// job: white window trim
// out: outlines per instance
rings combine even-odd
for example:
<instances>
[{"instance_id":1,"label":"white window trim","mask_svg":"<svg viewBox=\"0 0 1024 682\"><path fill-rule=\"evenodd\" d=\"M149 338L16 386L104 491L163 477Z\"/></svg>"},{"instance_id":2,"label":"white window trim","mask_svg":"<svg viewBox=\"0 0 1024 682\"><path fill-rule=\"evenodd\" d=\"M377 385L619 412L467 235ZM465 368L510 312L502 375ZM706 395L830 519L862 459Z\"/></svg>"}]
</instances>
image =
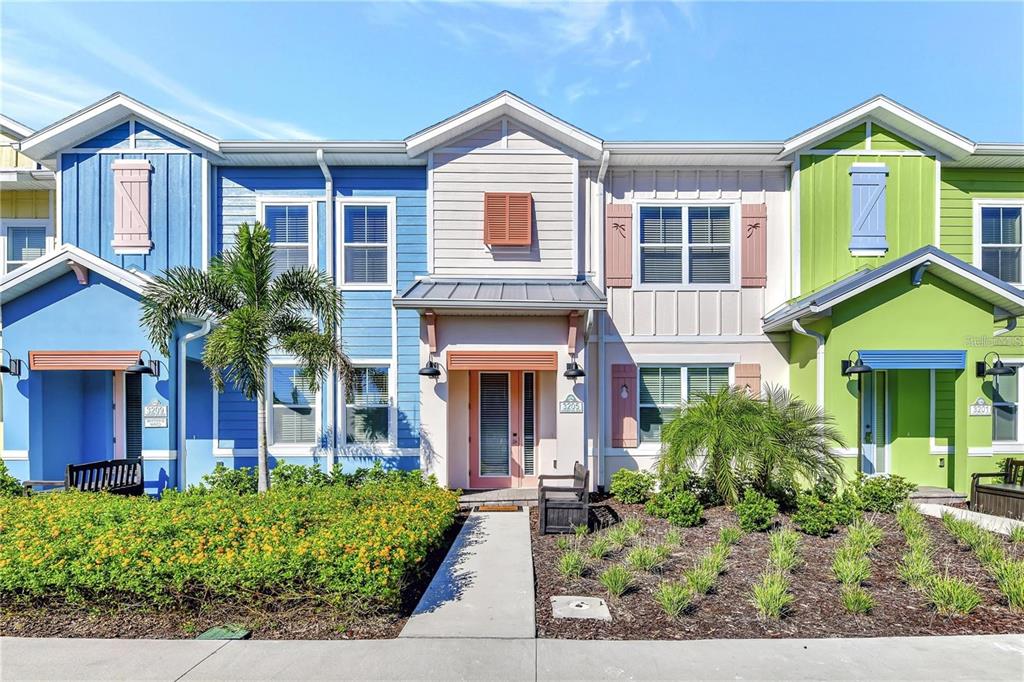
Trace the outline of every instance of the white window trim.
<instances>
[{"instance_id":1,"label":"white window trim","mask_svg":"<svg viewBox=\"0 0 1024 682\"><path fill-rule=\"evenodd\" d=\"M260 196L257 200L257 220L263 225L269 229L266 219L265 211L268 206L288 205L293 206L307 206L308 230L308 262L310 267L320 270L318 259L317 198L301 197ZM272 241L272 246L298 246L302 243L292 242L274 244Z\"/></svg>"},{"instance_id":2,"label":"white window trim","mask_svg":"<svg viewBox=\"0 0 1024 682\"><path fill-rule=\"evenodd\" d=\"M975 267L982 270L982 209L989 207L1000 207L1021 208L1024 215L1024 198L1002 199L993 199L975 198L972 202L972 241L973 247L972 262ZM1022 242L1021 246L1022 260L1024 260L1024 231L1022 231ZM1021 265L1022 278L1024 278L1024 261ZM1009 284L1022 284L1018 282Z\"/></svg>"},{"instance_id":3,"label":"white window trim","mask_svg":"<svg viewBox=\"0 0 1024 682\"><path fill-rule=\"evenodd\" d=\"M731 291L740 289L740 239L742 220L742 201L738 199L650 200L635 199L631 201L633 217L633 289L655 291ZM641 262L640 207L654 207L680 207L686 209L690 207L722 206L730 208L730 282L726 284L694 284L642 283ZM683 259L682 270L684 279L689 279L689 243L688 232L689 224L688 215L683 215Z\"/></svg>"},{"instance_id":4,"label":"white window trim","mask_svg":"<svg viewBox=\"0 0 1024 682\"><path fill-rule=\"evenodd\" d=\"M322 389L315 392L312 406L314 415L315 433L313 442L298 444L286 443L279 444L275 442L273 411L274 407L273 398L273 385L272 381L273 369L277 367L298 367L300 364L297 359L285 356L271 358L265 371L265 378L267 389L265 397L267 416L266 432L268 444L268 454L272 456L312 456L319 450L323 429L321 404L322 400Z\"/></svg>"},{"instance_id":5,"label":"white window trim","mask_svg":"<svg viewBox=\"0 0 1024 682\"><path fill-rule=\"evenodd\" d=\"M936 430L936 405L937 401L936 390L936 369L929 369L929 450L931 455L950 455L954 453L954 447L949 445L941 446L937 444L935 432Z\"/></svg>"},{"instance_id":6,"label":"white window trim","mask_svg":"<svg viewBox=\"0 0 1024 682\"><path fill-rule=\"evenodd\" d=\"M337 285L340 290L393 291L396 280L396 264L397 198L393 196L386 197L368 196L354 196L352 197L338 197L335 201L336 242L335 270L337 278ZM346 283L344 267L345 261L345 242L344 207L349 205L362 206L387 206L387 281L370 283Z\"/></svg>"},{"instance_id":7,"label":"white window trim","mask_svg":"<svg viewBox=\"0 0 1024 682\"><path fill-rule=\"evenodd\" d=\"M640 429L640 409L643 404L640 402L641 388L641 368L646 367L671 368L679 367L681 371L680 381L681 397L688 395L689 381L689 369L711 368L726 367L728 371L728 382L730 386L735 385L735 362L692 362L688 363L672 362L659 362L654 359L637 363L635 405L636 413L638 447L626 449L630 451L635 451L639 454L654 454L660 451L662 442L644 442ZM682 405L662 404L655 403L646 405L660 408L667 407L678 407Z\"/></svg>"},{"instance_id":8,"label":"white window trim","mask_svg":"<svg viewBox=\"0 0 1024 682\"><path fill-rule=\"evenodd\" d=\"M56 248L53 216L46 218L0 218L0 277L7 275L7 259L8 253L7 235L9 227L45 227L45 251L42 257L46 256Z\"/></svg>"},{"instance_id":9,"label":"white window trim","mask_svg":"<svg viewBox=\"0 0 1024 682\"><path fill-rule=\"evenodd\" d=\"M993 438L991 451L983 453L975 449L974 456L999 453L1017 453L1024 452L1024 421L1021 417L1020 410L1024 393L1024 357L1004 357L1000 359L1008 366L1015 366L1018 370L1015 376L1017 383L1017 406L1018 414L1016 439L1011 441L995 441ZM992 418L993 424L995 417L995 401L992 400Z\"/></svg>"},{"instance_id":10,"label":"white window trim","mask_svg":"<svg viewBox=\"0 0 1024 682\"><path fill-rule=\"evenodd\" d=\"M347 411L349 402L348 387L343 379L338 380L338 393L341 397L338 408L339 414L338 426L339 446L339 456L376 456L399 455L404 454L397 446L397 431L398 419L396 394L397 384L396 362L392 358L366 359L350 359L350 364L353 368L370 367L386 367L388 371L388 441L373 443L348 443L347 422Z\"/></svg>"}]
</instances>

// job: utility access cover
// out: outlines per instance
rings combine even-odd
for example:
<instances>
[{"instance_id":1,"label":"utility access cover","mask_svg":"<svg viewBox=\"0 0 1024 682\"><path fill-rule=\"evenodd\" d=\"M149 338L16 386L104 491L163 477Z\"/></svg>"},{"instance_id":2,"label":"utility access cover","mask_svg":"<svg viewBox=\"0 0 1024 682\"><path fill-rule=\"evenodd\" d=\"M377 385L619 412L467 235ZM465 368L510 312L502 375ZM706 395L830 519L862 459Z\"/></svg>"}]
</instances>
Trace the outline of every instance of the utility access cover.
<instances>
[{"instance_id":1,"label":"utility access cover","mask_svg":"<svg viewBox=\"0 0 1024 682\"><path fill-rule=\"evenodd\" d=\"M604 600L599 598L571 596L553 596L550 601L554 618L593 619L607 621L612 620L609 610Z\"/></svg>"}]
</instances>

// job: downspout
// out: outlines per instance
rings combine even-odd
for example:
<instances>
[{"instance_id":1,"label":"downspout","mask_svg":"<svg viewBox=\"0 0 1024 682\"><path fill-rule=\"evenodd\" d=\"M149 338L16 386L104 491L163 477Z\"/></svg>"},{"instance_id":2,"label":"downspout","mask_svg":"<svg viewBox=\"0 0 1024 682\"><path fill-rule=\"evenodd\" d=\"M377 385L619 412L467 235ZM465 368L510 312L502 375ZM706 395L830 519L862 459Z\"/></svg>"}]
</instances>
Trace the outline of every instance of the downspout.
<instances>
[{"instance_id":1,"label":"downspout","mask_svg":"<svg viewBox=\"0 0 1024 682\"><path fill-rule=\"evenodd\" d=\"M1017 317L1011 317L1006 319L1006 327L996 330L993 335L996 337L1000 336L1012 331L1016 328L1018 321Z\"/></svg>"},{"instance_id":2,"label":"downspout","mask_svg":"<svg viewBox=\"0 0 1024 682\"><path fill-rule=\"evenodd\" d=\"M186 416L187 402L187 344L208 334L212 326L211 321L205 320L199 329L184 335L179 339L178 354L178 459L178 488L184 492L187 479Z\"/></svg>"},{"instance_id":3,"label":"downspout","mask_svg":"<svg viewBox=\"0 0 1024 682\"><path fill-rule=\"evenodd\" d=\"M605 369L606 359L605 339L606 335L605 322L607 311L598 311L596 319L595 329L598 335L597 365L598 369L598 404L597 453L595 460L595 470L592 477L592 485L596 488L600 487L603 481L602 474L604 461L607 423L611 420L607 419L607 389L608 381ZM597 221L595 240L598 247L595 268L598 278L597 286L601 292L605 293L604 263L605 241L604 237L605 201L604 180L609 164L610 154L608 150L604 150L597 178L598 201L594 209L598 216Z\"/></svg>"},{"instance_id":4,"label":"downspout","mask_svg":"<svg viewBox=\"0 0 1024 682\"><path fill-rule=\"evenodd\" d=\"M322 148L317 148L316 153L316 159L325 180L325 218L326 222L325 231L325 270L328 275L333 275L334 201L333 178ZM329 416L327 423L331 425L329 429L328 445L330 452L330 462L328 469L333 466L337 447L337 426L335 422L335 394L337 382L332 380L325 393L326 410ZM336 335L340 333L340 329L335 329Z\"/></svg>"},{"instance_id":5,"label":"downspout","mask_svg":"<svg viewBox=\"0 0 1024 682\"><path fill-rule=\"evenodd\" d=\"M822 333L813 330L805 329L797 320L792 320L792 328L794 332L815 339L816 345L816 388L817 406L823 410L825 406L825 337Z\"/></svg>"}]
</instances>

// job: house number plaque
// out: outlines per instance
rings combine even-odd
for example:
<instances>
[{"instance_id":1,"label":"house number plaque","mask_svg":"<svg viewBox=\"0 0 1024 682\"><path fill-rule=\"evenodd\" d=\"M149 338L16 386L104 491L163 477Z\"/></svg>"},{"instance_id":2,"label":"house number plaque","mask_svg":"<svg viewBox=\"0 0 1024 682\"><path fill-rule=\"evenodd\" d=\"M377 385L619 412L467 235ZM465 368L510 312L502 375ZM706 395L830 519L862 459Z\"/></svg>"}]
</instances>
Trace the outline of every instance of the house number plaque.
<instances>
[{"instance_id":1,"label":"house number plaque","mask_svg":"<svg viewBox=\"0 0 1024 682\"><path fill-rule=\"evenodd\" d=\"M168 416L168 410L167 405L157 400L155 400L144 407L143 414L143 423L145 428L167 428Z\"/></svg>"},{"instance_id":2,"label":"house number plaque","mask_svg":"<svg viewBox=\"0 0 1024 682\"><path fill-rule=\"evenodd\" d=\"M559 409L560 413L579 414L583 413L583 402L574 395L569 393L564 400L559 403Z\"/></svg>"},{"instance_id":3,"label":"house number plaque","mask_svg":"<svg viewBox=\"0 0 1024 682\"><path fill-rule=\"evenodd\" d=\"M984 398L979 397L973 403L969 404L969 416L992 416L992 405L985 401Z\"/></svg>"}]
</instances>

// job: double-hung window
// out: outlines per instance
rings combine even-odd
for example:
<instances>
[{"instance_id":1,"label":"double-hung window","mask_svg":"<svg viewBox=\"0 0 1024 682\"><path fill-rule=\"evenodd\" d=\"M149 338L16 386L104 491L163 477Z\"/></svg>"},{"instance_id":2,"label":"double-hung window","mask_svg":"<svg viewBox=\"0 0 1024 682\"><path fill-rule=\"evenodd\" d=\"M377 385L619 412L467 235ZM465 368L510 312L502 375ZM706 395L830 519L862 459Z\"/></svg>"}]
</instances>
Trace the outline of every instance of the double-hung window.
<instances>
[{"instance_id":1,"label":"double-hung window","mask_svg":"<svg viewBox=\"0 0 1024 682\"><path fill-rule=\"evenodd\" d=\"M275 277L291 269L304 269L310 267L310 208L308 204L266 204L264 208L264 222L269 231L274 255L274 265L273 270Z\"/></svg>"},{"instance_id":2,"label":"double-hung window","mask_svg":"<svg viewBox=\"0 0 1024 682\"><path fill-rule=\"evenodd\" d=\"M979 205L980 231L980 254L981 268L987 273L1009 283L1018 284L1022 283L1022 210L1024 202L1019 205Z\"/></svg>"},{"instance_id":3,"label":"double-hung window","mask_svg":"<svg viewBox=\"0 0 1024 682\"><path fill-rule=\"evenodd\" d=\"M389 388L389 368L385 366L352 367L349 377L346 405L346 441L350 444L373 444L389 442L389 415L390 411Z\"/></svg>"},{"instance_id":4,"label":"double-hung window","mask_svg":"<svg viewBox=\"0 0 1024 682\"><path fill-rule=\"evenodd\" d=\"M640 283L651 285L682 285L703 286L728 285L732 283L733 243L733 207L729 205L696 205L686 206L668 205L648 206L640 205L639 210L639 237Z\"/></svg>"},{"instance_id":5,"label":"double-hung window","mask_svg":"<svg viewBox=\"0 0 1024 682\"><path fill-rule=\"evenodd\" d=\"M46 225L33 225L31 226L7 226L6 235L5 273L9 273L35 259L44 255L46 250Z\"/></svg>"},{"instance_id":6,"label":"double-hung window","mask_svg":"<svg viewBox=\"0 0 1024 682\"><path fill-rule=\"evenodd\" d=\"M345 284L387 284L389 280L389 206L378 204L345 204L343 208L344 242L343 246L344 256L343 272Z\"/></svg>"},{"instance_id":7,"label":"double-hung window","mask_svg":"<svg viewBox=\"0 0 1024 682\"><path fill-rule=\"evenodd\" d=\"M992 376L993 394L993 424L992 439L994 443L1005 442L1017 442L1021 441L1018 407L1020 391L1021 372L1024 367L1018 366L1016 375Z\"/></svg>"},{"instance_id":8,"label":"double-hung window","mask_svg":"<svg viewBox=\"0 0 1024 682\"><path fill-rule=\"evenodd\" d=\"M314 445L317 439L316 424L317 396L309 387L299 368L293 365L274 365L271 369L272 395L272 443L279 445Z\"/></svg>"},{"instance_id":9,"label":"double-hung window","mask_svg":"<svg viewBox=\"0 0 1024 682\"><path fill-rule=\"evenodd\" d=\"M639 371L639 429L640 443L660 443L663 427L677 414L685 396L685 402L697 401L704 395L717 392L729 383L729 368L724 366L640 366Z\"/></svg>"}]
</instances>

